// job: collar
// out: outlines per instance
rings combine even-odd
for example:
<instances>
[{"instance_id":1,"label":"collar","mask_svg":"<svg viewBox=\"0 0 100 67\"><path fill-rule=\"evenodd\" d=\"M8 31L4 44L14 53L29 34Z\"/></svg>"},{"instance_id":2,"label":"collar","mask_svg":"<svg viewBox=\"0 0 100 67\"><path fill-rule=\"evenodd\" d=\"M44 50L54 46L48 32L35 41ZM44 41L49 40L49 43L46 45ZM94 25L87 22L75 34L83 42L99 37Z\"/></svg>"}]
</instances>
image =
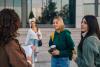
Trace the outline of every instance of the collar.
<instances>
[{"instance_id":1,"label":"collar","mask_svg":"<svg viewBox=\"0 0 100 67\"><path fill-rule=\"evenodd\" d=\"M83 35L81 36L85 37L87 33L88 32L85 32L81 34Z\"/></svg>"}]
</instances>

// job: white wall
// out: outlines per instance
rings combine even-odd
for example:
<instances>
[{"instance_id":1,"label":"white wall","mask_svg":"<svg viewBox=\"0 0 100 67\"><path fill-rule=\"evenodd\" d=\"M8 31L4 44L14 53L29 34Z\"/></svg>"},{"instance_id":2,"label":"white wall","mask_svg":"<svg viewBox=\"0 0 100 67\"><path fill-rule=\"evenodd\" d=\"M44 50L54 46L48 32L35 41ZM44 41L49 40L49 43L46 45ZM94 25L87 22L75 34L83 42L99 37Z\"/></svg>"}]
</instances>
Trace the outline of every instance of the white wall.
<instances>
[{"instance_id":1,"label":"white wall","mask_svg":"<svg viewBox=\"0 0 100 67\"><path fill-rule=\"evenodd\" d=\"M85 3L94 3L96 1L94 0L81 0Z\"/></svg>"}]
</instances>

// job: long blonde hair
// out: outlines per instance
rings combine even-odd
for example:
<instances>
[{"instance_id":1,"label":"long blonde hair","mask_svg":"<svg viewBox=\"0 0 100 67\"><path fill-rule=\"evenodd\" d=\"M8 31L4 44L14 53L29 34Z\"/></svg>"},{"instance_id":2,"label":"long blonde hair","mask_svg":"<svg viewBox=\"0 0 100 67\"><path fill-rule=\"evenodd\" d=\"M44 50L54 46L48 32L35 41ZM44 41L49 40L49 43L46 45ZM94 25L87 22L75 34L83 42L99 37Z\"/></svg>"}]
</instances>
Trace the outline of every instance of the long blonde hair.
<instances>
[{"instance_id":1,"label":"long blonde hair","mask_svg":"<svg viewBox=\"0 0 100 67\"><path fill-rule=\"evenodd\" d=\"M57 16L55 16L53 20L56 19L59 21L60 21L60 31L63 31L64 29L64 22L62 18L63 17Z\"/></svg>"}]
</instances>

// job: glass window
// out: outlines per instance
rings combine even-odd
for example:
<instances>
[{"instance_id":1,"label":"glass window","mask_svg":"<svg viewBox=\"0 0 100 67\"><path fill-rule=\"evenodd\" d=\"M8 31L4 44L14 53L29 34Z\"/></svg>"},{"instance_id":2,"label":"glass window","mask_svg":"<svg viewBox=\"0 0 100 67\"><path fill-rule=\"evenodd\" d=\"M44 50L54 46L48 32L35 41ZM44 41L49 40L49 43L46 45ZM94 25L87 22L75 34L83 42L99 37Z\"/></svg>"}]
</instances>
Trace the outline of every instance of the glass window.
<instances>
[{"instance_id":1,"label":"glass window","mask_svg":"<svg viewBox=\"0 0 100 67\"><path fill-rule=\"evenodd\" d=\"M6 8L11 8L12 10L14 6L13 5L14 0L6 0Z\"/></svg>"},{"instance_id":2,"label":"glass window","mask_svg":"<svg viewBox=\"0 0 100 67\"><path fill-rule=\"evenodd\" d=\"M100 18L100 2L98 8L98 14Z\"/></svg>"},{"instance_id":3,"label":"glass window","mask_svg":"<svg viewBox=\"0 0 100 67\"><path fill-rule=\"evenodd\" d=\"M98 9L98 15L100 18L100 0L99 0Z\"/></svg>"},{"instance_id":4,"label":"glass window","mask_svg":"<svg viewBox=\"0 0 100 67\"><path fill-rule=\"evenodd\" d=\"M61 0L55 0L56 5L57 9L55 10L60 11L61 9Z\"/></svg>"},{"instance_id":5,"label":"glass window","mask_svg":"<svg viewBox=\"0 0 100 67\"><path fill-rule=\"evenodd\" d=\"M69 4L69 0L54 0L52 1L56 3L57 11L60 11L63 7L64 6Z\"/></svg>"},{"instance_id":6,"label":"glass window","mask_svg":"<svg viewBox=\"0 0 100 67\"><path fill-rule=\"evenodd\" d=\"M1 11L4 7L4 0L0 0L0 9Z\"/></svg>"},{"instance_id":7,"label":"glass window","mask_svg":"<svg viewBox=\"0 0 100 67\"><path fill-rule=\"evenodd\" d=\"M35 17L37 17L41 16L42 8L42 1L44 0L32 0L32 9Z\"/></svg>"},{"instance_id":8,"label":"glass window","mask_svg":"<svg viewBox=\"0 0 100 67\"><path fill-rule=\"evenodd\" d=\"M59 15L63 17L63 18L66 22L64 23L68 23L67 20L68 22L68 17L69 13L68 15L69 7L69 0L28 0L28 16L29 16L31 9L32 9L34 16L38 19L39 19L40 22L38 23L47 24L52 24L53 17L57 15ZM32 5L32 8L31 7Z\"/></svg>"},{"instance_id":9,"label":"glass window","mask_svg":"<svg viewBox=\"0 0 100 67\"><path fill-rule=\"evenodd\" d=\"M14 7L15 12L16 11L20 18L21 20L21 0L13 0L14 2L13 1Z\"/></svg>"},{"instance_id":10,"label":"glass window","mask_svg":"<svg viewBox=\"0 0 100 67\"><path fill-rule=\"evenodd\" d=\"M4 8L4 7L8 8L13 9L17 12L20 18L21 18L21 0L0 0L0 10Z\"/></svg>"},{"instance_id":11,"label":"glass window","mask_svg":"<svg viewBox=\"0 0 100 67\"><path fill-rule=\"evenodd\" d=\"M65 24L71 24L75 24L75 21L73 21L73 23L70 21L70 18L72 15L73 17L75 13L73 12L75 12L73 8L71 8L75 6L72 6L76 4L75 3L74 1L76 0L28 0L27 4L28 2L28 18L30 14L31 17L30 13L32 9L32 11L37 20L37 23L42 24L52 24L52 21L54 17L58 15L62 17L64 21ZM69 2L71 6L70 5L71 9L69 9L69 8ZM71 12L68 11L70 10L73 9L73 11ZM76 19L74 17L72 18ZM71 16L70 15L71 13Z\"/></svg>"},{"instance_id":12,"label":"glass window","mask_svg":"<svg viewBox=\"0 0 100 67\"><path fill-rule=\"evenodd\" d=\"M16 11L20 18L21 20L21 0L0 0L0 10L4 9L2 8L7 8L14 9Z\"/></svg>"},{"instance_id":13,"label":"glass window","mask_svg":"<svg viewBox=\"0 0 100 67\"><path fill-rule=\"evenodd\" d=\"M28 0L28 17L29 17L31 10L32 10L35 17L41 16L42 8L42 1L43 1L45 0ZM45 2L43 2L43 3L44 3Z\"/></svg>"},{"instance_id":14,"label":"glass window","mask_svg":"<svg viewBox=\"0 0 100 67\"><path fill-rule=\"evenodd\" d=\"M69 1L75 1L73 0L26 0L27 2L28 3L24 3L22 2L25 6L26 5L28 6L26 8L28 12L25 13L28 15L26 15L28 18L32 9L34 15L38 21L38 23L45 24L52 24L52 19L53 21L54 16L59 15L63 17L65 23L68 24L69 24ZM23 16L20 16L24 13L21 12L22 8L20 8L24 6L21 5L21 2L23 0L0 0L0 10L4 8L4 7L14 9L18 14L21 20L22 18L21 17Z\"/></svg>"},{"instance_id":15,"label":"glass window","mask_svg":"<svg viewBox=\"0 0 100 67\"><path fill-rule=\"evenodd\" d=\"M32 3L30 2L33 0L28 0L27 4L29 5L27 5L28 9L28 18L31 11L32 7Z\"/></svg>"}]
</instances>

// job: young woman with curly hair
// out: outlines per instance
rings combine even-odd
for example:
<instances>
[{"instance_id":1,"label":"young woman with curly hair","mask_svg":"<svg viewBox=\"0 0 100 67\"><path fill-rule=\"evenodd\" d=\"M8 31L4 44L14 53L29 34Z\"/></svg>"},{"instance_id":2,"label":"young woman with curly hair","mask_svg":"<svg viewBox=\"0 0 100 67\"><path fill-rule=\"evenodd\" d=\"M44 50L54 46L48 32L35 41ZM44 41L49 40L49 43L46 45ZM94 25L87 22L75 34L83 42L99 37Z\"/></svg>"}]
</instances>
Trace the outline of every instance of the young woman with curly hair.
<instances>
[{"instance_id":1,"label":"young woman with curly hair","mask_svg":"<svg viewBox=\"0 0 100 67\"><path fill-rule=\"evenodd\" d=\"M16 40L17 35L17 31L19 27L20 23L20 21L19 17L14 10L10 9L4 9L0 11L0 67L32 67L31 64L31 60L29 59L27 60L23 49L21 47L17 39Z\"/></svg>"}]
</instances>

